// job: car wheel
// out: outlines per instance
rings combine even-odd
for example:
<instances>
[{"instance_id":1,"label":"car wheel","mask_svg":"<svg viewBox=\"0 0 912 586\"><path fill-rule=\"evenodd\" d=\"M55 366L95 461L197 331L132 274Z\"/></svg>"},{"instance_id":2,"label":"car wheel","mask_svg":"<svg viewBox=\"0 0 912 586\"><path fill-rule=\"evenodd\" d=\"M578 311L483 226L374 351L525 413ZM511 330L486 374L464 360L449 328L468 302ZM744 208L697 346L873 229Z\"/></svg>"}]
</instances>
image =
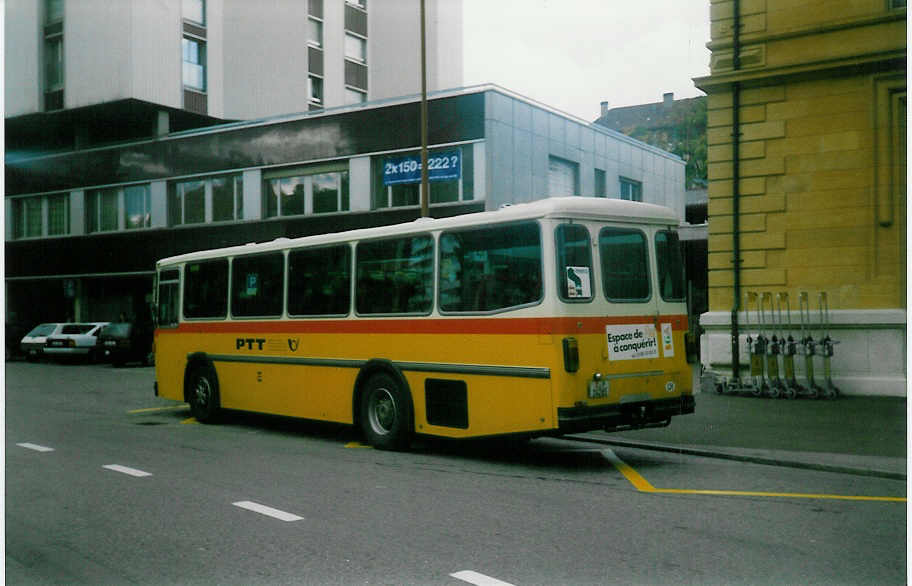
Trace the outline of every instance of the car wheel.
<instances>
[{"instance_id":1,"label":"car wheel","mask_svg":"<svg viewBox=\"0 0 912 586\"><path fill-rule=\"evenodd\" d=\"M412 422L411 407L405 390L387 373L380 373L372 376L366 384L361 395L360 414L360 423L367 442L375 448L393 450L406 449L410 443Z\"/></svg>"},{"instance_id":2,"label":"car wheel","mask_svg":"<svg viewBox=\"0 0 912 586\"><path fill-rule=\"evenodd\" d=\"M214 422L217 418L220 407L220 403L217 378L213 368L206 366L196 366L188 378L187 398L191 409L191 413L196 420L202 423Z\"/></svg>"}]
</instances>

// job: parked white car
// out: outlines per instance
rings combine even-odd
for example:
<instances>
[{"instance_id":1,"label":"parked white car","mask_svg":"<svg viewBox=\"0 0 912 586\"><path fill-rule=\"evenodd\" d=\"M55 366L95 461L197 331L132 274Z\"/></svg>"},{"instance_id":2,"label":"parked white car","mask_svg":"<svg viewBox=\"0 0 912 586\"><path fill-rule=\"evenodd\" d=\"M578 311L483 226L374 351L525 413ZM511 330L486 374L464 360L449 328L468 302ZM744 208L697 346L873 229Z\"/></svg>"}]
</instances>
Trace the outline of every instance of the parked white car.
<instances>
[{"instance_id":1,"label":"parked white car","mask_svg":"<svg viewBox=\"0 0 912 586\"><path fill-rule=\"evenodd\" d=\"M26 334L20 341L20 349L27 360L31 361L38 359L43 355L47 337L52 335L59 334L66 323L44 323L38 325Z\"/></svg>"},{"instance_id":2,"label":"parked white car","mask_svg":"<svg viewBox=\"0 0 912 586\"><path fill-rule=\"evenodd\" d=\"M65 323L59 332L47 337L44 352L47 357L85 357L92 361L96 359L96 351L97 337L102 328L110 322L95 322L93 323Z\"/></svg>"}]
</instances>

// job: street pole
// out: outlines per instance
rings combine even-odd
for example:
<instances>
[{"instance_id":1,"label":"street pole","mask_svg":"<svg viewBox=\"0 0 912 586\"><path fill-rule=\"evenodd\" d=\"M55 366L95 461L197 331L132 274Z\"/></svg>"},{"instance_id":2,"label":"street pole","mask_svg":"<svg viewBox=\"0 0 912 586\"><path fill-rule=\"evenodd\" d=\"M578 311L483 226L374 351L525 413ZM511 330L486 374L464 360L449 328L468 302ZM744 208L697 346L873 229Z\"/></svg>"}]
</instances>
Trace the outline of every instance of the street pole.
<instances>
[{"instance_id":1,"label":"street pole","mask_svg":"<svg viewBox=\"0 0 912 586\"><path fill-rule=\"evenodd\" d=\"M421 182L420 191L421 217L429 217L429 192L428 169L428 121L426 71L426 59L425 0L420 0L420 27L421 39L420 43L421 57L421 111L420 115L421 135Z\"/></svg>"}]
</instances>

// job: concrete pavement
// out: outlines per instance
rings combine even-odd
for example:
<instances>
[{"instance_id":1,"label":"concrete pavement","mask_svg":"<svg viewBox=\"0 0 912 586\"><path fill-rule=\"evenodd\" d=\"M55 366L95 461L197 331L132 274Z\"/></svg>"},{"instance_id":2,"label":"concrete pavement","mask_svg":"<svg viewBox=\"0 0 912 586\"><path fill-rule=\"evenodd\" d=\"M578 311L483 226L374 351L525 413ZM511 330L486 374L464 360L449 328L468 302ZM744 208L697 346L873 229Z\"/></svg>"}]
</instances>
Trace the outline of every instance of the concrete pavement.
<instances>
[{"instance_id":1,"label":"concrete pavement","mask_svg":"<svg viewBox=\"0 0 912 586\"><path fill-rule=\"evenodd\" d=\"M905 398L842 396L833 400L779 399L703 392L696 394L696 413L673 418L669 427L613 433L594 432L581 436L608 444L811 469L824 470L906 480L907 466L907 407Z\"/></svg>"}]
</instances>

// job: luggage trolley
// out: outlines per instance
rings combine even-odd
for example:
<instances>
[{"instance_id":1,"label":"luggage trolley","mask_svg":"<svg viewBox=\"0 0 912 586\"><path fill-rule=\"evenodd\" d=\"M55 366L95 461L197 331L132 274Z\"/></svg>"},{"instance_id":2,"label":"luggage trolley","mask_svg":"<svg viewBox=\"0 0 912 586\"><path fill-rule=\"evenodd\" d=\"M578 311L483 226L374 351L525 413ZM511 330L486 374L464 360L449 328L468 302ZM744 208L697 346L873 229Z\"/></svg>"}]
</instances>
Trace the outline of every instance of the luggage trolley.
<instances>
[{"instance_id":1,"label":"luggage trolley","mask_svg":"<svg viewBox=\"0 0 912 586\"><path fill-rule=\"evenodd\" d=\"M823 359L824 378L823 397L829 399L835 398L839 395L839 391L832 381L832 374L831 359L834 355L835 351L835 344L840 343L831 338L829 334L830 320L827 296L827 292L820 292L818 298L818 306L821 326L823 327L823 334L818 343L821 349L820 354Z\"/></svg>"},{"instance_id":2,"label":"luggage trolley","mask_svg":"<svg viewBox=\"0 0 912 586\"><path fill-rule=\"evenodd\" d=\"M795 364L795 357L798 352L798 342L792 335L794 330L791 319L790 300L787 292L777 293L776 300L776 306L781 334L780 342L782 346L782 355L784 383L789 392L785 398L793 398L797 396L817 398L817 391L811 391L799 384L797 380ZM782 311L783 299L785 304L786 322L782 320Z\"/></svg>"},{"instance_id":3,"label":"luggage trolley","mask_svg":"<svg viewBox=\"0 0 912 586\"><path fill-rule=\"evenodd\" d=\"M821 396L825 390L816 384L814 376L814 363L813 358L816 352L816 342L810 332L810 313L809 300L807 292L801 292L799 299L799 306L801 329L801 338L800 343L805 364L805 376L807 384L806 389L806 397L815 398Z\"/></svg>"},{"instance_id":4,"label":"luggage trolley","mask_svg":"<svg viewBox=\"0 0 912 586\"><path fill-rule=\"evenodd\" d=\"M767 394L771 397L776 398L782 396L789 398L794 398L795 394L784 382L780 376L779 357L782 353L783 338L778 335L781 331L781 323L776 323L772 293L764 292L760 301L760 322L764 328L766 324L765 309L768 301L769 313L770 337L766 346L766 376Z\"/></svg>"}]
</instances>

